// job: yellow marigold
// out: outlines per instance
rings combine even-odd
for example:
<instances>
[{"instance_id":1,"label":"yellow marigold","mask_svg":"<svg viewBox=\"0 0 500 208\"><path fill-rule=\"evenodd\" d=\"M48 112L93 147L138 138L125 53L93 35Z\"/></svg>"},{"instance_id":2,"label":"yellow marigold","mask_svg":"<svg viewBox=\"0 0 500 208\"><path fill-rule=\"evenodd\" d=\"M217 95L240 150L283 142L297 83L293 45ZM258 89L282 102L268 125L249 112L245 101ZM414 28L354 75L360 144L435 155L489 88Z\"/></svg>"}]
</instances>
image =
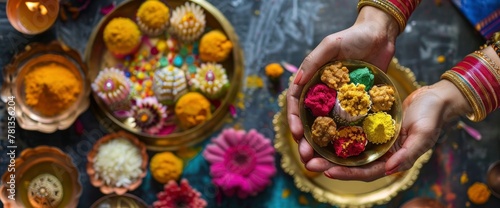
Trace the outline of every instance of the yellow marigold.
<instances>
[{"instance_id":1,"label":"yellow marigold","mask_svg":"<svg viewBox=\"0 0 500 208\"><path fill-rule=\"evenodd\" d=\"M395 128L394 121L391 115L384 112L379 112L377 113L368 115L363 122L363 128L368 140L373 143L378 144L382 144L388 141L394 136L395 132Z\"/></svg>"},{"instance_id":2,"label":"yellow marigold","mask_svg":"<svg viewBox=\"0 0 500 208\"><path fill-rule=\"evenodd\" d=\"M118 17L110 21L106 26L104 30L103 38L107 48L113 53L118 54L127 54L133 52L139 45L141 41L141 33L136 23L128 18Z\"/></svg>"},{"instance_id":3,"label":"yellow marigold","mask_svg":"<svg viewBox=\"0 0 500 208\"><path fill-rule=\"evenodd\" d=\"M175 180L179 179L180 175L182 174L183 168L183 161L172 153L170 152L159 153L155 154L151 160L150 165L150 170L152 175L155 180L161 183L166 183L171 180Z\"/></svg>"},{"instance_id":4,"label":"yellow marigold","mask_svg":"<svg viewBox=\"0 0 500 208\"><path fill-rule=\"evenodd\" d=\"M352 83L350 84L346 84L340 87L338 94L338 99L342 108L352 116L365 115L367 114L371 104L370 98L368 94L365 90L365 85L361 84L356 85Z\"/></svg>"},{"instance_id":5,"label":"yellow marigold","mask_svg":"<svg viewBox=\"0 0 500 208\"><path fill-rule=\"evenodd\" d=\"M273 79L279 78L283 73L284 71L283 67L280 64L276 63L270 63L272 64L268 64L265 68L265 72L267 76Z\"/></svg>"},{"instance_id":6,"label":"yellow marigold","mask_svg":"<svg viewBox=\"0 0 500 208\"><path fill-rule=\"evenodd\" d=\"M220 62L225 60L228 56L232 49L233 45L231 41L219 30L214 30L207 33L201 38L199 46L199 51L201 60L208 62Z\"/></svg>"},{"instance_id":7,"label":"yellow marigold","mask_svg":"<svg viewBox=\"0 0 500 208\"><path fill-rule=\"evenodd\" d=\"M483 204L487 202L491 194L489 189L484 183L478 182L476 182L468 188L467 193L469 200L475 204Z\"/></svg>"},{"instance_id":8,"label":"yellow marigold","mask_svg":"<svg viewBox=\"0 0 500 208\"><path fill-rule=\"evenodd\" d=\"M211 118L210 102L201 94L197 92L189 92L181 97L176 104L175 113L181 124L185 128L190 128L202 123Z\"/></svg>"}]
</instances>

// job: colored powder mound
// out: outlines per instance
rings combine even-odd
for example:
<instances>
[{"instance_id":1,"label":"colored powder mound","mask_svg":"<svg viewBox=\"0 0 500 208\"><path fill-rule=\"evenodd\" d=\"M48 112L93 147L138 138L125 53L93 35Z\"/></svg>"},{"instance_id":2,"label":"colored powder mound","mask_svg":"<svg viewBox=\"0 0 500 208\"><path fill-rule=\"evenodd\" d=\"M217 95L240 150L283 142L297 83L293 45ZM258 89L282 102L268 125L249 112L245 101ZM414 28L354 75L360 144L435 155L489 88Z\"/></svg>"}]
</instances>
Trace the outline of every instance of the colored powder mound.
<instances>
[{"instance_id":1,"label":"colored powder mound","mask_svg":"<svg viewBox=\"0 0 500 208\"><path fill-rule=\"evenodd\" d=\"M53 63L36 67L32 70L28 72L24 80L25 82L26 104L30 106L39 113L46 116L54 116L67 109L76 102L78 97L82 91L82 83L68 68L58 64Z\"/></svg>"},{"instance_id":2,"label":"colored powder mound","mask_svg":"<svg viewBox=\"0 0 500 208\"><path fill-rule=\"evenodd\" d=\"M337 94L335 90L329 87L324 84L317 84L310 88L306 95L304 102L305 106L310 109L315 117L320 116L327 116L330 111L331 111L335 104Z\"/></svg>"},{"instance_id":3,"label":"colored powder mound","mask_svg":"<svg viewBox=\"0 0 500 208\"><path fill-rule=\"evenodd\" d=\"M361 84L365 85L365 89L366 91L370 90L374 83L374 76L371 72L367 67L363 67L365 68L360 68L355 70L350 73L349 72L350 81L355 84Z\"/></svg>"},{"instance_id":4,"label":"colored powder mound","mask_svg":"<svg viewBox=\"0 0 500 208\"><path fill-rule=\"evenodd\" d=\"M384 112L379 112L377 113L368 115L363 122L363 128L366 134L368 141L377 144L382 144L388 141L394 136L395 132L395 128L394 121L390 115Z\"/></svg>"}]
</instances>

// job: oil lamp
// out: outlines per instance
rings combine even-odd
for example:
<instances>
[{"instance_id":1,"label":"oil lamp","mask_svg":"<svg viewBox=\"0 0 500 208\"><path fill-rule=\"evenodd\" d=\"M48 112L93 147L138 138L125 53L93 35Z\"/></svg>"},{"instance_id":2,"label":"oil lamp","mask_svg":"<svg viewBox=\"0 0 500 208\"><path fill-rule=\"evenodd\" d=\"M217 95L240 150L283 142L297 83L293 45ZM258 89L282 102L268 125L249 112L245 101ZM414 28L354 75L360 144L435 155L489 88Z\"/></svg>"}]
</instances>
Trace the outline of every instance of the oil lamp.
<instances>
[{"instance_id":1,"label":"oil lamp","mask_svg":"<svg viewBox=\"0 0 500 208\"><path fill-rule=\"evenodd\" d=\"M59 4L59 0L8 0L6 6L6 10L8 19L12 26L17 30L22 33L30 35L38 34L43 32L50 28L54 23L58 16L60 6Z\"/></svg>"}]
</instances>

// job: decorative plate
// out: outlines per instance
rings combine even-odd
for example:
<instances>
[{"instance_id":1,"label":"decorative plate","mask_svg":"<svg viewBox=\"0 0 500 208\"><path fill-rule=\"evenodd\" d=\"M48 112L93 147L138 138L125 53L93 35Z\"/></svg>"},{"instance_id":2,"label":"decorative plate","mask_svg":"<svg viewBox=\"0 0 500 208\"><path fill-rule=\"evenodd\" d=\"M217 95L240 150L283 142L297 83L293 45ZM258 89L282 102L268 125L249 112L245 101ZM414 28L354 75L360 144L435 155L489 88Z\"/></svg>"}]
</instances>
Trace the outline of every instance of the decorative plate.
<instances>
[{"instance_id":1,"label":"decorative plate","mask_svg":"<svg viewBox=\"0 0 500 208\"><path fill-rule=\"evenodd\" d=\"M430 150L420 157L412 168L407 171L389 176L370 182L333 180L326 177L322 174L308 171L304 168L297 151L298 147L293 138L289 129L286 116L286 91L279 96L279 106L283 109L274 116L273 122L275 133L275 147L282 156L281 165L285 172L294 177L295 184L299 189L305 192L309 192L320 202L328 203L340 207L370 207L387 203L401 191L405 190L412 186L416 180L422 167L430 158L432 154L432 150ZM410 93L419 87L415 80L415 76L410 69L400 66L395 58L390 65L387 73L397 88L402 99L406 98Z\"/></svg>"},{"instance_id":2,"label":"decorative plate","mask_svg":"<svg viewBox=\"0 0 500 208\"><path fill-rule=\"evenodd\" d=\"M206 29L222 31L233 44L232 51L229 56L225 61L219 62L226 70L230 86L223 98L212 104L214 107L211 118L203 123L188 129L179 127L178 119L173 114L173 107L168 106L166 111L168 115L166 122L176 128L167 134L157 134L147 133L136 126L133 116L126 116L123 118L116 116L102 100L98 97L96 93L92 93L93 101L92 108L99 121L111 131L124 130L135 135L144 142L149 150L161 151L178 149L178 148L195 144L205 139L207 135L216 130L222 125L229 112L230 105L234 100L241 86L241 81L243 73L243 62L242 49L240 48L237 36L232 26L222 13L207 1L203 0L193 0L189 1L177 0L171 1L164 1L171 11L187 2L200 6L204 12L206 17ZM106 48L103 39L103 32L106 24L116 17L127 17L135 21L135 15L139 7L145 1L140 1L128 0L119 5L110 13L103 18L93 32L88 43L85 53L85 61L90 69L88 75L91 82L95 79L101 70L112 65L117 61ZM150 40L155 41L153 36Z\"/></svg>"}]
</instances>

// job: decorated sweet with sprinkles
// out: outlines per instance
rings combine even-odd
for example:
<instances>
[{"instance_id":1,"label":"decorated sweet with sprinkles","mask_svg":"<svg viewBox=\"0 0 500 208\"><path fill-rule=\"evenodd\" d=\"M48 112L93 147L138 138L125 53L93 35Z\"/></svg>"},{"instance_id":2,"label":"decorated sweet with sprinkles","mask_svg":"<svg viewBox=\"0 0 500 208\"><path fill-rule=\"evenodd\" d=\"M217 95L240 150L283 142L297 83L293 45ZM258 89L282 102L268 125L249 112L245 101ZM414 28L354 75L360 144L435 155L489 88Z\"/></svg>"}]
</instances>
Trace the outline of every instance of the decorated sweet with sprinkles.
<instances>
[{"instance_id":1,"label":"decorated sweet with sprinkles","mask_svg":"<svg viewBox=\"0 0 500 208\"><path fill-rule=\"evenodd\" d=\"M158 0L148 0L142 3L137 12L136 16L136 20L139 27L143 32L149 35L154 36L161 35L159 34L163 33L169 24L170 12L168 7L162 2Z\"/></svg>"},{"instance_id":2,"label":"decorated sweet with sprinkles","mask_svg":"<svg viewBox=\"0 0 500 208\"><path fill-rule=\"evenodd\" d=\"M362 128L358 126L346 126L342 127L338 130L337 137L333 140L333 144L336 155L340 157L345 158L358 155L362 153L365 149L367 142L366 136Z\"/></svg>"},{"instance_id":3,"label":"decorated sweet with sprinkles","mask_svg":"<svg viewBox=\"0 0 500 208\"><path fill-rule=\"evenodd\" d=\"M213 63L203 63L196 74L193 79L190 80L193 87L197 90L201 92L210 99L217 99L224 95L227 90L229 86L229 82L227 76L226 71L221 64Z\"/></svg>"},{"instance_id":4,"label":"decorated sweet with sprinkles","mask_svg":"<svg viewBox=\"0 0 500 208\"><path fill-rule=\"evenodd\" d=\"M144 132L152 134L158 133L160 129L164 126L165 120L167 116L166 111L166 107L159 103L156 98L152 97L148 97L148 98L137 100L136 105L132 107L133 115L135 121L136 127L140 128Z\"/></svg>"},{"instance_id":5,"label":"decorated sweet with sprinkles","mask_svg":"<svg viewBox=\"0 0 500 208\"><path fill-rule=\"evenodd\" d=\"M130 85L127 79L122 71L116 68L106 68L101 70L91 86L94 91L98 96L113 111L124 110L129 110L131 106L129 94L130 94Z\"/></svg>"},{"instance_id":6,"label":"decorated sweet with sprinkles","mask_svg":"<svg viewBox=\"0 0 500 208\"><path fill-rule=\"evenodd\" d=\"M158 101L167 105L173 105L180 97L188 92L186 79L184 71L176 67L170 65L155 72L154 79L153 90Z\"/></svg>"},{"instance_id":7,"label":"decorated sweet with sprinkles","mask_svg":"<svg viewBox=\"0 0 500 208\"><path fill-rule=\"evenodd\" d=\"M193 3L188 2L183 5L178 7L173 11L171 19L171 28L174 33L183 41L190 42L195 40L200 37L200 36L204 31L206 22L205 18L205 14L200 6Z\"/></svg>"}]
</instances>

